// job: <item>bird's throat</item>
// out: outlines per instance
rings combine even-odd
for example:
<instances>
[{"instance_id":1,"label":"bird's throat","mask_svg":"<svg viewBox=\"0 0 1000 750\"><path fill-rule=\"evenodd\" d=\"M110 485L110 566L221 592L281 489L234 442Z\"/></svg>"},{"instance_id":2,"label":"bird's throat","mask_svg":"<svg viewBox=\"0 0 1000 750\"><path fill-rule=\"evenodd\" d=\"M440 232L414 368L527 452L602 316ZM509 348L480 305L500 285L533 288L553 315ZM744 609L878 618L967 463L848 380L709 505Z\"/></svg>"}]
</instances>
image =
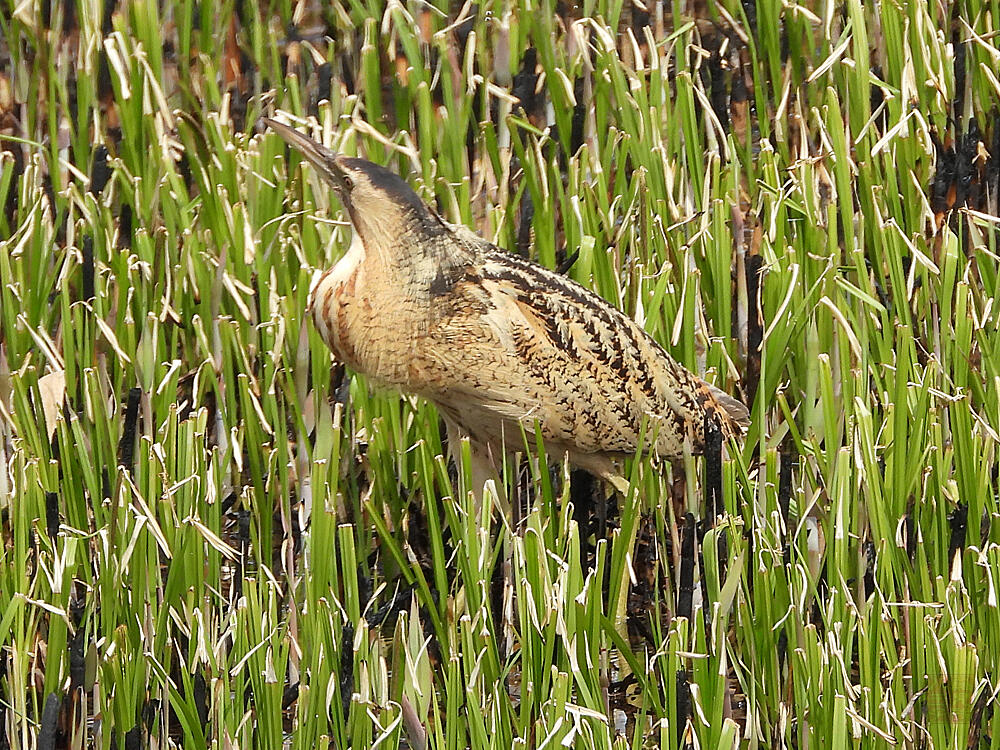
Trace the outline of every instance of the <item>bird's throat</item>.
<instances>
[{"instance_id":1,"label":"bird's throat","mask_svg":"<svg viewBox=\"0 0 1000 750\"><path fill-rule=\"evenodd\" d=\"M359 293L358 282L363 280L363 268L366 257L365 247L359 235L355 231L352 242L344 256L315 282L310 293L309 305L317 329L323 339L341 360L349 363L353 358L353 346L349 329L350 308Z\"/></svg>"}]
</instances>

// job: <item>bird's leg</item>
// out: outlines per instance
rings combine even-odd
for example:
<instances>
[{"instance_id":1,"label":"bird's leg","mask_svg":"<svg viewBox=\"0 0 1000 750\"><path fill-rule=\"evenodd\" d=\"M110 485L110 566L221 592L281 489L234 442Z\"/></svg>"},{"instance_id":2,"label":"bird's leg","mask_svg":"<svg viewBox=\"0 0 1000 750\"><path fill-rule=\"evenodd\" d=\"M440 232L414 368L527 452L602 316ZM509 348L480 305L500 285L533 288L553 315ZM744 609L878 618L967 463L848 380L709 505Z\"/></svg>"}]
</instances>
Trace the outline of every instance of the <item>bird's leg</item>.
<instances>
[{"instance_id":1,"label":"bird's leg","mask_svg":"<svg viewBox=\"0 0 1000 750\"><path fill-rule=\"evenodd\" d=\"M492 604L497 608L493 613L498 630L497 635L505 653L510 653L514 642L516 630L514 623L513 539L503 532L503 528L516 528L511 512L511 505L507 497L497 466L497 460L502 461L503 456L494 454L488 445L472 439L458 424L446 418L446 424L450 457L455 461L459 476L459 484L462 492L472 491L477 517L481 517L484 497L487 492L491 492L505 520L498 532L503 548L502 556L497 562L499 569L494 577L493 586L500 586ZM469 439L469 475L470 487L463 487L463 441ZM489 481L492 481L494 489L490 490ZM491 522L486 519L488 531Z\"/></svg>"},{"instance_id":2,"label":"bird's leg","mask_svg":"<svg viewBox=\"0 0 1000 750\"><path fill-rule=\"evenodd\" d=\"M494 457L487 446L469 437L468 433L451 420L446 419L446 425L450 458L454 461L458 471L460 492L473 492L476 515L481 514L487 481L493 480L494 486L494 496L498 501L502 509L506 508L506 499L500 475L496 467ZM469 440L469 486L464 487L463 456L462 444L464 440Z\"/></svg>"},{"instance_id":3,"label":"bird's leg","mask_svg":"<svg viewBox=\"0 0 1000 750\"><path fill-rule=\"evenodd\" d=\"M503 484L488 447L476 442L470 442L470 475L471 489L476 499L477 511L481 511L483 496L488 491L487 482L493 481L495 496L503 505Z\"/></svg>"},{"instance_id":4,"label":"bird's leg","mask_svg":"<svg viewBox=\"0 0 1000 750\"><path fill-rule=\"evenodd\" d=\"M581 468L595 476L607 482L624 497L628 497L630 486L630 482L622 473L621 467L608 457L601 454L572 454L571 461Z\"/></svg>"},{"instance_id":5,"label":"bird's leg","mask_svg":"<svg viewBox=\"0 0 1000 750\"><path fill-rule=\"evenodd\" d=\"M685 470L683 462L679 461L671 461L672 473L671 496L674 514L674 518L678 520L683 518L687 511L687 486Z\"/></svg>"}]
</instances>

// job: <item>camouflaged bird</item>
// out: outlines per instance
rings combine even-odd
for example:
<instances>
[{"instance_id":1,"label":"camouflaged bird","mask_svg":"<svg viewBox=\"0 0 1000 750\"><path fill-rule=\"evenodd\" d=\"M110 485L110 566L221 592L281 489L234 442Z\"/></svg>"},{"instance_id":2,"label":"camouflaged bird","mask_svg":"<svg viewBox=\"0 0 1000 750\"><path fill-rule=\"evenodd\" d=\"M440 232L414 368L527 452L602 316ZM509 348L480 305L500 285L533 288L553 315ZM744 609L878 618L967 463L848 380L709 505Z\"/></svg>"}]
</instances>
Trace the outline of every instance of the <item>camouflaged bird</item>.
<instances>
[{"instance_id":1,"label":"camouflaged bird","mask_svg":"<svg viewBox=\"0 0 1000 750\"><path fill-rule=\"evenodd\" d=\"M644 448L670 460L681 457L686 439L695 454L703 449L706 414L716 421L724 437L738 437L749 422L746 406L686 370L637 324L592 291L551 270L504 251L464 227L445 223L398 175L369 161L338 155L286 125L266 118L264 122L300 152L337 193L348 213L354 236L346 254L314 282L309 301L316 328L338 358L376 384L419 395L433 403L446 421L451 446L467 435L473 448L475 482L493 476L504 451L524 450L524 434L533 435L537 421L548 454L567 453L571 463L625 488L615 460L638 451L641 431L647 436Z\"/></svg>"}]
</instances>

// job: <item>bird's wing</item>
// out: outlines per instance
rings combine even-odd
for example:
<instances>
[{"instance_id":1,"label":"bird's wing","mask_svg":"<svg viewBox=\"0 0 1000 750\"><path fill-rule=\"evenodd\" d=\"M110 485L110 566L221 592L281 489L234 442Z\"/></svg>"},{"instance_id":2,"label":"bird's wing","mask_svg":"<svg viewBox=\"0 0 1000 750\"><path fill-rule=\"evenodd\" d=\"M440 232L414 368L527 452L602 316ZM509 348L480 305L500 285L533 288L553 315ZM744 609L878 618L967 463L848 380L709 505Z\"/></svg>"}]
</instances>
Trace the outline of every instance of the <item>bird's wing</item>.
<instances>
[{"instance_id":1,"label":"bird's wing","mask_svg":"<svg viewBox=\"0 0 1000 750\"><path fill-rule=\"evenodd\" d=\"M453 288L454 313L445 315L437 331L444 346L436 347L453 378L447 400L467 410L461 421L489 421L491 417L528 426L537 418L544 437L583 453L631 453L638 448L640 430L655 436L655 451L666 456L680 455L685 437L690 436L696 450L703 441L705 414L712 413L725 435L738 435L748 412L742 404L685 370L633 321L592 292L561 275L496 248L468 232L459 236L464 243L481 242L475 270Z\"/></svg>"}]
</instances>

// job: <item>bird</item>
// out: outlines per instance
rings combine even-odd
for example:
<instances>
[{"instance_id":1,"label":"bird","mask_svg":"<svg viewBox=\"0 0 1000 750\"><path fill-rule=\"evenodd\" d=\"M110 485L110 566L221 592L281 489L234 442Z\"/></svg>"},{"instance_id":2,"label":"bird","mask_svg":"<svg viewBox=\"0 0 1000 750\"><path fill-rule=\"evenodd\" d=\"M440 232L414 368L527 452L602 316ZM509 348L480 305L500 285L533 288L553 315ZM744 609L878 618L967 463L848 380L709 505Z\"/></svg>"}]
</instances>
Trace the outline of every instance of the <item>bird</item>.
<instances>
[{"instance_id":1,"label":"bird","mask_svg":"<svg viewBox=\"0 0 1000 750\"><path fill-rule=\"evenodd\" d=\"M341 200L352 228L352 241L340 260L313 280L308 305L317 331L339 360L377 386L420 396L434 405L445 422L449 447L469 439L474 492L480 492L487 478L496 478L503 456L525 450L525 436L540 432L547 455L567 457L570 463L626 492L628 485L621 472L622 459L640 451L673 461L704 450L706 420L713 421L725 439L739 439L750 422L745 404L687 370L631 318L583 285L528 259L503 250L463 225L446 222L395 172L369 161L336 153L292 127L267 117L261 120L304 157Z\"/></svg>"}]
</instances>

